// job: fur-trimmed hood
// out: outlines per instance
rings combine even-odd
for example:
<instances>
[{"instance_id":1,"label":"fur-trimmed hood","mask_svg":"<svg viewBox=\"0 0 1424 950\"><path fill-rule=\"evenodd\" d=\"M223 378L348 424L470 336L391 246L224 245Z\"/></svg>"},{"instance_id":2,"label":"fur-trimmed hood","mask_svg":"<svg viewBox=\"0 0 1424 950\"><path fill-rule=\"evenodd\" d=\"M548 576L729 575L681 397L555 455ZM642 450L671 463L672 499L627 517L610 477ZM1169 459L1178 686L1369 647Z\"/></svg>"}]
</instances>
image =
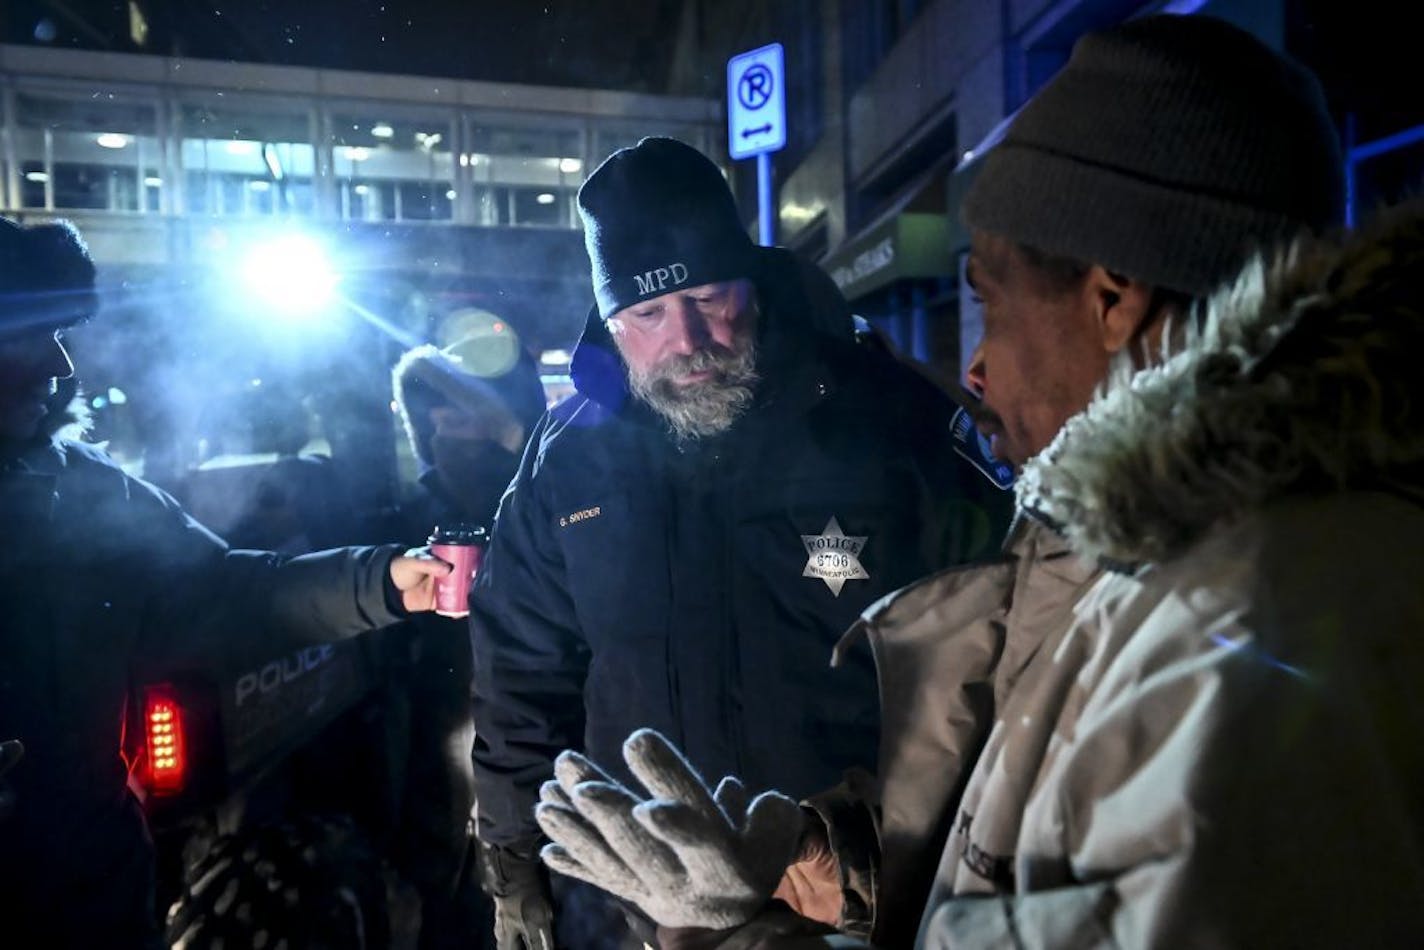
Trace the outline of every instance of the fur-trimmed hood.
<instances>
[{"instance_id":1,"label":"fur-trimmed hood","mask_svg":"<svg viewBox=\"0 0 1424 950\"><path fill-rule=\"evenodd\" d=\"M392 370L393 397L416 456L426 467L433 464L430 443L434 428L427 416L430 407L448 404L474 415L493 413L521 433L511 451L516 451L537 423L545 408L545 398L537 367L528 352L519 350L512 364L496 374L480 375L464 362L458 352L459 344L443 350L427 343L404 353Z\"/></svg>"},{"instance_id":2,"label":"fur-trimmed hood","mask_svg":"<svg viewBox=\"0 0 1424 950\"><path fill-rule=\"evenodd\" d=\"M1371 228L1336 241L1298 246L1273 261L1258 259L1206 304L1199 319L1163 363L1141 372L1117 372L1086 410L1070 420L1049 448L1027 465L1017 488L1020 505L1062 530L1080 554L1124 565L1169 560L1219 524L1230 522L1286 495L1379 489L1424 500L1424 203L1416 202L1385 216Z\"/></svg>"},{"instance_id":3,"label":"fur-trimmed hood","mask_svg":"<svg viewBox=\"0 0 1424 950\"><path fill-rule=\"evenodd\" d=\"M39 423L39 435L47 439L64 439L84 441L94 427L94 418L85 394L75 376L57 382L55 393L46 401L47 413Z\"/></svg>"}]
</instances>

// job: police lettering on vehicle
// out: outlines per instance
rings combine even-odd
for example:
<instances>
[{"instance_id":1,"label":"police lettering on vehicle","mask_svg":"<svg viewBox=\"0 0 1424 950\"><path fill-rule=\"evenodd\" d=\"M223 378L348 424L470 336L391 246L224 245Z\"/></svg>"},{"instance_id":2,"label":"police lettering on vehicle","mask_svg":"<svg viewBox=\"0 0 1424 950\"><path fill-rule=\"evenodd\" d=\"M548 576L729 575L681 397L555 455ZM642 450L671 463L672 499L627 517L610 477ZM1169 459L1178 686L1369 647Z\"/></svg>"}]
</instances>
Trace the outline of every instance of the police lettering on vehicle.
<instances>
[{"instance_id":1,"label":"police lettering on vehicle","mask_svg":"<svg viewBox=\"0 0 1424 950\"><path fill-rule=\"evenodd\" d=\"M833 515L821 535L801 535L809 558L803 572L803 577L818 578L824 581L834 596L838 597L846 581L870 578L859 559L869 536L846 536Z\"/></svg>"},{"instance_id":2,"label":"police lettering on vehicle","mask_svg":"<svg viewBox=\"0 0 1424 950\"><path fill-rule=\"evenodd\" d=\"M665 293L670 286L675 287L688 281L689 271L685 263L677 262L649 270L643 274L633 276L640 297Z\"/></svg>"},{"instance_id":3,"label":"police lettering on vehicle","mask_svg":"<svg viewBox=\"0 0 1424 950\"><path fill-rule=\"evenodd\" d=\"M261 668L241 674L235 681L235 706L240 707L250 698L276 690L325 664L334 655L335 647L329 643L306 648L268 663Z\"/></svg>"}]
</instances>

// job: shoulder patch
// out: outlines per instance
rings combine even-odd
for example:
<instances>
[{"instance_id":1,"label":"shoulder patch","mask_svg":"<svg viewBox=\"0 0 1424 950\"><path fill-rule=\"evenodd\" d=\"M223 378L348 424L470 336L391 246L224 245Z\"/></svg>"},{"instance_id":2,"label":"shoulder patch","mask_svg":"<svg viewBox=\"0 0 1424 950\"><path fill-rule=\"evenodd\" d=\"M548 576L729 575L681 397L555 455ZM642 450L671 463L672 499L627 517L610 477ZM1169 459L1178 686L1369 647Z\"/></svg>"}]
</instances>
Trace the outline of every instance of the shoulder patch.
<instances>
[{"instance_id":1,"label":"shoulder patch","mask_svg":"<svg viewBox=\"0 0 1424 950\"><path fill-rule=\"evenodd\" d=\"M991 453L988 439L977 430L969 413L962 407L956 410L951 422L953 443L956 451L972 464L996 486L1003 490L1011 489L1014 479L1014 473L1011 465L994 457Z\"/></svg>"}]
</instances>

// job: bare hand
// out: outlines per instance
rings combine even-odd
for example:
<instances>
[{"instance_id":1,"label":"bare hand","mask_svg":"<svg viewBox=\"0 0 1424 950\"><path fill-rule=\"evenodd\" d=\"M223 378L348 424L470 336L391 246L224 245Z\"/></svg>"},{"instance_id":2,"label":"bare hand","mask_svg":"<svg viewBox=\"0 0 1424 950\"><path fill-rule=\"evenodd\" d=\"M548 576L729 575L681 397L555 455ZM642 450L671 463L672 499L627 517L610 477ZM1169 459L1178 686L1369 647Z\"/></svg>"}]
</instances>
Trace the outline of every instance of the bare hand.
<instances>
[{"instance_id":1,"label":"bare hand","mask_svg":"<svg viewBox=\"0 0 1424 950\"><path fill-rule=\"evenodd\" d=\"M396 588L400 591L404 608L411 613L432 611L435 607L435 580L450 574L452 566L431 554L428 548L417 548L395 557L390 562L390 576Z\"/></svg>"},{"instance_id":2,"label":"bare hand","mask_svg":"<svg viewBox=\"0 0 1424 950\"><path fill-rule=\"evenodd\" d=\"M787 868L773 896L784 902L800 915L834 927L840 920L844 907L839 861L830 846L824 823L818 820L808 821L797 857Z\"/></svg>"}]
</instances>

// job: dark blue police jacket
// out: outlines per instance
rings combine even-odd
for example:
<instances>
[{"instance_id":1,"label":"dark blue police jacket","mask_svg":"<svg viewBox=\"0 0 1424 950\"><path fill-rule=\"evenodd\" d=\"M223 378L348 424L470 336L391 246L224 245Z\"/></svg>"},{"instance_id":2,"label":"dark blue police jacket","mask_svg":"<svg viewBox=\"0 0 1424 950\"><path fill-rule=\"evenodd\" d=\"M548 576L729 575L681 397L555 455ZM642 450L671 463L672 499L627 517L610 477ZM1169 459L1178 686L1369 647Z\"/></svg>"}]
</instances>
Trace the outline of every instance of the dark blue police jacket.
<instances>
[{"instance_id":1,"label":"dark blue police jacket","mask_svg":"<svg viewBox=\"0 0 1424 950\"><path fill-rule=\"evenodd\" d=\"M873 660L863 647L831 668L831 650L845 629L875 600L939 568L996 554L1012 500L955 452L950 426L956 407L946 395L874 342L856 342L849 310L824 275L772 248L756 281L761 308L758 400L723 435L680 446L648 407L629 396L624 368L600 319L592 313L572 365L578 393L549 412L533 434L497 520L493 541L471 597L479 834L486 842L525 851L538 841L531 808L560 750L580 749L625 781L620 745L635 728L652 727L673 740L710 781L735 773L754 791L770 787L801 797L835 784L849 766L874 767L878 735L878 702Z\"/></svg>"}]
</instances>

